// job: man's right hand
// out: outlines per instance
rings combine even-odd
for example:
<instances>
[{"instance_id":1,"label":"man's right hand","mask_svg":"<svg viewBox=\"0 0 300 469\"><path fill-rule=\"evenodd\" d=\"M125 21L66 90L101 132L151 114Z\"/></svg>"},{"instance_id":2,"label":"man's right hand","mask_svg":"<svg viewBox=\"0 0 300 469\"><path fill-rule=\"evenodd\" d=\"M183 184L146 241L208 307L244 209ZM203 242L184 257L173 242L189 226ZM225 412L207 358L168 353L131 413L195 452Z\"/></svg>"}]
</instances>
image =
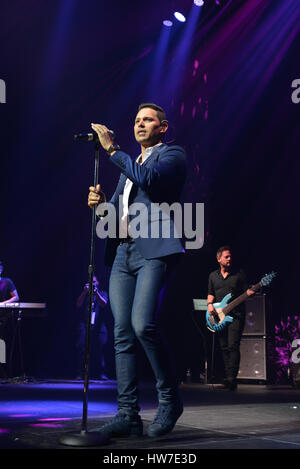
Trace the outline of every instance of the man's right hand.
<instances>
[{"instance_id":1,"label":"man's right hand","mask_svg":"<svg viewBox=\"0 0 300 469\"><path fill-rule=\"evenodd\" d=\"M99 183L96 187L91 186L89 187L88 204L89 207L92 208L97 205L106 201L106 199L105 194L101 191L101 187Z\"/></svg>"},{"instance_id":2,"label":"man's right hand","mask_svg":"<svg viewBox=\"0 0 300 469\"><path fill-rule=\"evenodd\" d=\"M215 313L216 313L216 311L213 305L214 304L209 304L208 307L208 311L210 315L211 313L211 315Z\"/></svg>"}]
</instances>

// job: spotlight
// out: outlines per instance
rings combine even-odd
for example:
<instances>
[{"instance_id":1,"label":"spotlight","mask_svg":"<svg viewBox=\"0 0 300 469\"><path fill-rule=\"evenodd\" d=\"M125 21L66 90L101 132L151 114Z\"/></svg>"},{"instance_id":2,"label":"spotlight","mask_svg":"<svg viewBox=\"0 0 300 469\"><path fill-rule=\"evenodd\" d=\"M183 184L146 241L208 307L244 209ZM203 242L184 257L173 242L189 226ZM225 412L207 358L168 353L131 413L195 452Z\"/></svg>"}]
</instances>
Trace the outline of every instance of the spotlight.
<instances>
[{"instance_id":1,"label":"spotlight","mask_svg":"<svg viewBox=\"0 0 300 469\"><path fill-rule=\"evenodd\" d=\"M175 12L174 15L177 20L181 22L185 22L186 20L185 16L179 12Z\"/></svg>"},{"instance_id":2,"label":"spotlight","mask_svg":"<svg viewBox=\"0 0 300 469\"><path fill-rule=\"evenodd\" d=\"M204 4L204 0L194 0L194 4L197 6L203 6Z\"/></svg>"},{"instance_id":3,"label":"spotlight","mask_svg":"<svg viewBox=\"0 0 300 469\"><path fill-rule=\"evenodd\" d=\"M164 20L163 23L165 26L170 27L173 25L173 22L169 20Z\"/></svg>"}]
</instances>

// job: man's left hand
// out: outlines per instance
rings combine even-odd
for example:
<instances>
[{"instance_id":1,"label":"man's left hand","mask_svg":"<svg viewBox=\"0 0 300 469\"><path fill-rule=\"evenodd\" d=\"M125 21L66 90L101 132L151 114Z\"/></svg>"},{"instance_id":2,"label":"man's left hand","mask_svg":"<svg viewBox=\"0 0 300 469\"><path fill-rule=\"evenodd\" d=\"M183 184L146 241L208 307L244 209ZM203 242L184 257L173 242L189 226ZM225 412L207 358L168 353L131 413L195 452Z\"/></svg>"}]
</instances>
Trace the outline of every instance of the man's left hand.
<instances>
[{"instance_id":1,"label":"man's left hand","mask_svg":"<svg viewBox=\"0 0 300 469\"><path fill-rule=\"evenodd\" d=\"M246 291L247 295L247 296L251 296L255 294L255 291L250 289L247 289L247 293Z\"/></svg>"},{"instance_id":2,"label":"man's left hand","mask_svg":"<svg viewBox=\"0 0 300 469\"><path fill-rule=\"evenodd\" d=\"M93 130L97 133L100 143L104 150L107 151L113 143L113 138L112 134L109 130L105 125L97 124L92 123L91 126Z\"/></svg>"}]
</instances>

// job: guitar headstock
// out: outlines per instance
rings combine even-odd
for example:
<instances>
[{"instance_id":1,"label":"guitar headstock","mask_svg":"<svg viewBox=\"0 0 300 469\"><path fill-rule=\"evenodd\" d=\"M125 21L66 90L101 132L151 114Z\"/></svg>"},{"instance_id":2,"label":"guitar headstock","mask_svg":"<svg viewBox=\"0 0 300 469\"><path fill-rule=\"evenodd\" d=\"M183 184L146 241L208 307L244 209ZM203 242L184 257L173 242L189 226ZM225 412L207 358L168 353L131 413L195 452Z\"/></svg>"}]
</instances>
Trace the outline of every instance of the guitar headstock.
<instances>
[{"instance_id":1,"label":"guitar headstock","mask_svg":"<svg viewBox=\"0 0 300 469\"><path fill-rule=\"evenodd\" d=\"M276 272L272 272L268 274L267 274L263 277L262 278L260 282L263 285L261 286L265 286L269 285L276 276L277 274Z\"/></svg>"}]
</instances>

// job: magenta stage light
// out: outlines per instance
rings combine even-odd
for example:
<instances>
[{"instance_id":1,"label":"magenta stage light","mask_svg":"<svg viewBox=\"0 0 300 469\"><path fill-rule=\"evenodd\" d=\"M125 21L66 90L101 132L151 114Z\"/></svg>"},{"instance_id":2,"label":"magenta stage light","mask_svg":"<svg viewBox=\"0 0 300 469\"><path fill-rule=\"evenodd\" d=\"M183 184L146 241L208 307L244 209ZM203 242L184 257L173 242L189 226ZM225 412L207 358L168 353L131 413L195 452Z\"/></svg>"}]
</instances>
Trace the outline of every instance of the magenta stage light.
<instances>
[{"instance_id":1,"label":"magenta stage light","mask_svg":"<svg viewBox=\"0 0 300 469\"><path fill-rule=\"evenodd\" d=\"M194 4L197 6L203 6L204 4L204 0L194 0Z\"/></svg>"},{"instance_id":2,"label":"magenta stage light","mask_svg":"<svg viewBox=\"0 0 300 469\"><path fill-rule=\"evenodd\" d=\"M32 417L35 415L33 414L11 414L7 416L10 418L25 418Z\"/></svg>"},{"instance_id":3,"label":"magenta stage light","mask_svg":"<svg viewBox=\"0 0 300 469\"><path fill-rule=\"evenodd\" d=\"M38 428L63 428L64 426L60 424L48 423L36 423L32 424L29 424L29 427Z\"/></svg>"},{"instance_id":4,"label":"magenta stage light","mask_svg":"<svg viewBox=\"0 0 300 469\"><path fill-rule=\"evenodd\" d=\"M170 27L173 25L173 22L169 20L164 20L163 23L165 26Z\"/></svg>"},{"instance_id":5,"label":"magenta stage light","mask_svg":"<svg viewBox=\"0 0 300 469\"><path fill-rule=\"evenodd\" d=\"M58 417L59 418L41 418L37 420L40 422L44 422L61 421L67 421L72 420L71 418L67 418L67 417L62 418Z\"/></svg>"},{"instance_id":6,"label":"magenta stage light","mask_svg":"<svg viewBox=\"0 0 300 469\"><path fill-rule=\"evenodd\" d=\"M185 22L186 20L185 16L181 13L179 12L175 12L174 15L177 20L181 22Z\"/></svg>"},{"instance_id":7,"label":"magenta stage light","mask_svg":"<svg viewBox=\"0 0 300 469\"><path fill-rule=\"evenodd\" d=\"M11 432L11 430L6 428L0 428L0 434L6 434Z\"/></svg>"}]
</instances>

